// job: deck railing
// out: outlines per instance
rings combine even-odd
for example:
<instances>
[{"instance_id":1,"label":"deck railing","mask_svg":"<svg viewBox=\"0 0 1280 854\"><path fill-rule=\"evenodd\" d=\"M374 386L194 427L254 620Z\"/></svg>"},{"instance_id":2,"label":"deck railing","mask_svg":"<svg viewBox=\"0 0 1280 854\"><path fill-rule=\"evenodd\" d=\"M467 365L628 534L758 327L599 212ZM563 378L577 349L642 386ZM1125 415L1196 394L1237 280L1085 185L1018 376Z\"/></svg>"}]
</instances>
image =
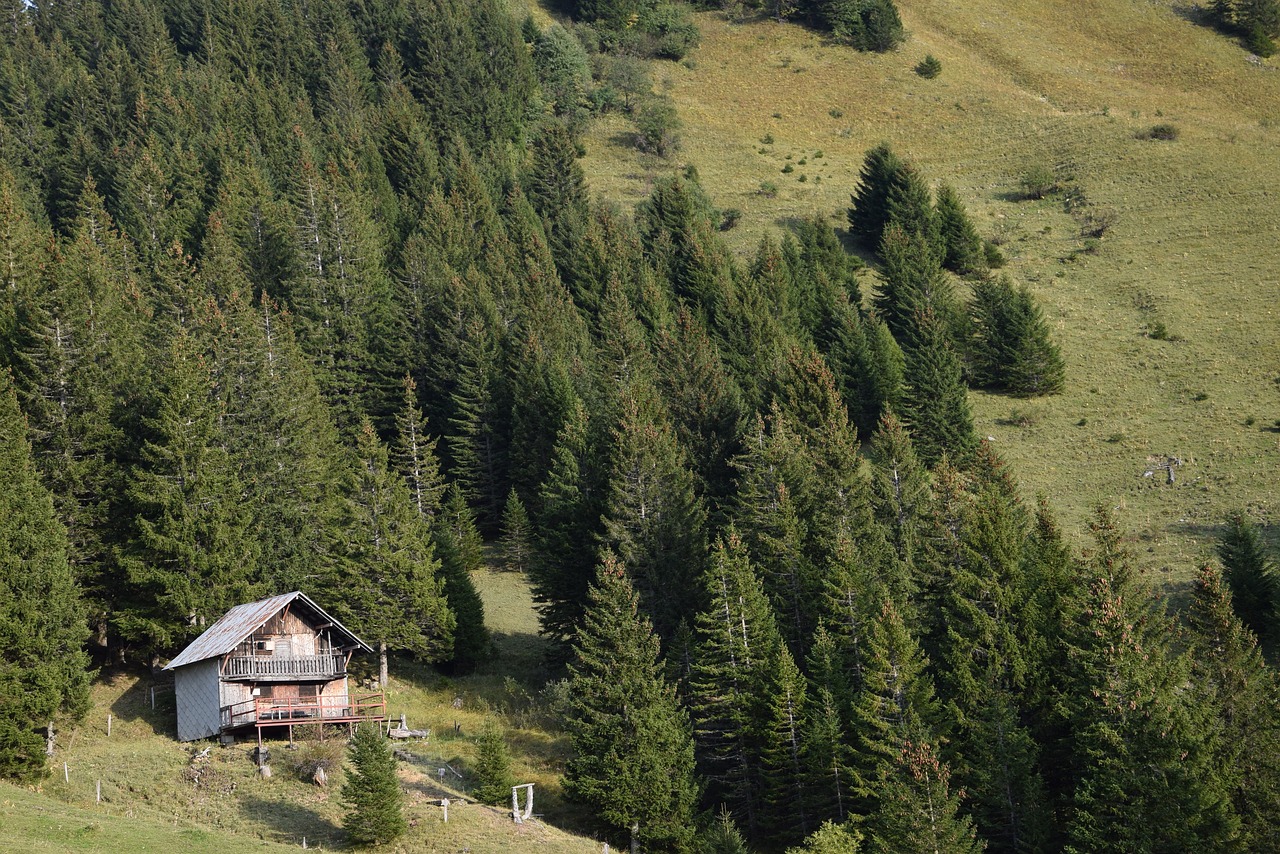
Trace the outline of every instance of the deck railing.
<instances>
[{"instance_id":1,"label":"deck railing","mask_svg":"<svg viewBox=\"0 0 1280 854\"><path fill-rule=\"evenodd\" d=\"M340 675L345 672L345 656L337 652L318 655L288 656L235 656L228 660L223 674L224 678L316 677L329 678Z\"/></svg>"},{"instance_id":2,"label":"deck railing","mask_svg":"<svg viewBox=\"0 0 1280 854\"><path fill-rule=\"evenodd\" d=\"M344 695L297 698L257 698L222 708L222 728L233 728L250 725L267 726L301 723L344 722L358 720L386 720L386 703L384 694L378 693L358 696Z\"/></svg>"}]
</instances>

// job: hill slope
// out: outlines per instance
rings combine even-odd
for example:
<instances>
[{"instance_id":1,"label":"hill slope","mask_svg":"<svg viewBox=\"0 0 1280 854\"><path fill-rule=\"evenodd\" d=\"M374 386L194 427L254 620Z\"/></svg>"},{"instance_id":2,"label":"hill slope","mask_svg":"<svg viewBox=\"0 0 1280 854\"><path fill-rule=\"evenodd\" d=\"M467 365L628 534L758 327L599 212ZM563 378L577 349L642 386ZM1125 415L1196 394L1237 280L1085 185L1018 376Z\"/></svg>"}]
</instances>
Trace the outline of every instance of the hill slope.
<instances>
[{"instance_id":1,"label":"hill slope","mask_svg":"<svg viewBox=\"0 0 1280 854\"><path fill-rule=\"evenodd\" d=\"M684 123L682 151L666 162L630 150L624 121L612 118L593 129L585 163L593 191L622 203L639 199L652 175L693 163L718 206L743 210L742 224L728 235L742 255L750 252L763 232L817 211L841 225L865 150L884 139L936 180L955 185L983 234L1002 242L1013 278L1030 284L1060 338L1069 366L1067 393L1031 402L973 394L978 434L992 437L1029 492L1045 492L1075 537L1098 501L1117 507L1146 567L1180 580L1205 556L1225 512L1238 506L1275 519L1274 473L1280 453L1280 323L1274 311L1280 292L1279 218L1280 180L1280 74L1171 3L1001 0L977 5L945 0L913 0L899 4L911 37L899 53L855 54L797 26L763 22L734 25L715 12L700 15L703 43L684 66L663 64L654 78L675 99ZM1053 167L1083 205L1070 216L1062 199L1020 201L1019 179L1030 166ZM1100 242L1085 241L1080 220L1091 215L1111 224ZM927 52L942 61L942 76L928 81L912 71ZM1161 471L1144 476L1168 455L1183 460L1170 487ZM1171 124L1180 132L1173 142L1142 138L1155 124ZM777 186L776 198L759 192L764 181ZM1163 323L1167 341L1149 335Z\"/></svg>"}]
</instances>

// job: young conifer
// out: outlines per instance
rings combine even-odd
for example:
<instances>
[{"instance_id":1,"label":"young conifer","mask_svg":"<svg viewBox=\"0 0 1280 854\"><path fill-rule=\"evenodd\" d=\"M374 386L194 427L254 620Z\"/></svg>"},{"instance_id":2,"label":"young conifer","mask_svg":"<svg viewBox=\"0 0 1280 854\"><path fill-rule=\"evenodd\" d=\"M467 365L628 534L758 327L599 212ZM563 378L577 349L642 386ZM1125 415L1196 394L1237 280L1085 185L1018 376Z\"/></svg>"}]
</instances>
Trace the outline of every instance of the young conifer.
<instances>
[{"instance_id":1,"label":"young conifer","mask_svg":"<svg viewBox=\"0 0 1280 854\"><path fill-rule=\"evenodd\" d=\"M396 773L396 761L378 726L368 723L359 726L350 746L349 757L352 767L341 793L342 799L348 810L343 821L343 826L351 840L361 845L380 845L396 839L408 829L403 814L403 796Z\"/></svg>"}]
</instances>

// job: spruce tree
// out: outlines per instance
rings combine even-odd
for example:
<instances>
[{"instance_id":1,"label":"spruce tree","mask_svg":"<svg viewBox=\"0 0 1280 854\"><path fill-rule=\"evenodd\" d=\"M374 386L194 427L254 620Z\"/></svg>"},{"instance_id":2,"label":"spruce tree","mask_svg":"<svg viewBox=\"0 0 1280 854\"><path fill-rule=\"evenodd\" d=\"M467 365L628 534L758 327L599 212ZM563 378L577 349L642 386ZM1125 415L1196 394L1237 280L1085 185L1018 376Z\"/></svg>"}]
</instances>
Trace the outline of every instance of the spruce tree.
<instances>
[{"instance_id":1,"label":"spruce tree","mask_svg":"<svg viewBox=\"0 0 1280 854\"><path fill-rule=\"evenodd\" d=\"M1231 592L1232 604L1241 621L1260 637L1269 637L1275 623L1278 580L1276 562L1267 552L1256 526L1240 511L1228 517L1226 528L1216 548L1224 570L1223 575Z\"/></svg>"},{"instance_id":2,"label":"spruce tree","mask_svg":"<svg viewBox=\"0 0 1280 854\"><path fill-rule=\"evenodd\" d=\"M1234 613L1231 594L1218 569L1208 564L1200 569L1193 583L1192 599L1185 615L1197 649L1192 668L1193 682L1213 705L1219 733L1216 762L1228 785L1232 802L1241 821L1240 845L1247 850L1270 850L1280 843L1280 724L1280 683L1274 671L1264 660L1257 640Z\"/></svg>"},{"instance_id":3,"label":"spruce tree","mask_svg":"<svg viewBox=\"0 0 1280 854\"><path fill-rule=\"evenodd\" d=\"M1092 527L1096 546L1080 566L1066 639L1070 658L1061 700L1070 711L1074 788L1064 816L1068 851L1222 850L1233 848L1240 829L1225 786L1214 765L1212 710L1197 693L1185 690L1191 673L1187 654L1172 647L1169 622L1143 591L1111 515L1101 508Z\"/></svg>"},{"instance_id":4,"label":"spruce tree","mask_svg":"<svg viewBox=\"0 0 1280 854\"><path fill-rule=\"evenodd\" d=\"M769 706L774 694L779 657L784 646L763 590L741 540L731 528L726 538L717 542L705 580L709 606L696 617L697 646L687 688L688 703L692 713L700 774L707 780L709 802L725 804L753 837L762 830L763 808L762 750L772 735L768 732Z\"/></svg>"},{"instance_id":5,"label":"spruce tree","mask_svg":"<svg viewBox=\"0 0 1280 854\"><path fill-rule=\"evenodd\" d=\"M357 434L356 467L346 493L346 506L341 526L332 533L340 539L333 545L339 556L320 601L376 647L379 653L379 680L386 687L389 650L409 652L431 662L445 657L454 638L455 617L442 580L443 572L433 546L430 530L415 510L403 480L389 471L387 451L367 418Z\"/></svg>"},{"instance_id":6,"label":"spruce tree","mask_svg":"<svg viewBox=\"0 0 1280 854\"><path fill-rule=\"evenodd\" d=\"M937 463L945 454L956 460L966 460L975 448L976 439L960 362L941 317L929 307L912 316L911 345L904 347L906 358L902 413L911 435L914 446L922 461L929 465Z\"/></svg>"},{"instance_id":7,"label":"spruce tree","mask_svg":"<svg viewBox=\"0 0 1280 854\"><path fill-rule=\"evenodd\" d=\"M987 269L982 240L967 213L957 193L949 184L943 183L938 186L936 193L936 216L943 253L943 267L963 276L983 274Z\"/></svg>"},{"instance_id":8,"label":"spruce tree","mask_svg":"<svg viewBox=\"0 0 1280 854\"><path fill-rule=\"evenodd\" d=\"M433 530L441 560L440 575L443 581L443 594L455 616L454 640L452 654L447 660L456 672L469 673L490 656L490 636L485 623L484 605L470 574L483 566L483 543L472 512L456 483L449 487L445 503L436 518Z\"/></svg>"},{"instance_id":9,"label":"spruce tree","mask_svg":"<svg viewBox=\"0 0 1280 854\"><path fill-rule=\"evenodd\" d=\"M528 572L532 556L533 533L528 514L517 492L513 489L509 494L504 510L501 537L498 543L502 568L507 571L523 574Z\"/></svg>"},{"instance_id":10,"label":"spruce tree","mask_svg":"<svg viewBox=\"0 0 1280 854\"><path fill-rule=\"evenodd\" d=\"M945 763L938 758L936 749L927 742L906 741L891 772L884 782L877 811L868 822L866 851L876 854L893 854L904 851L933 852L937 854L979 854L984 846L976 838L972 820L960 814L961 796L951 789L949 783L950 773Z\"/></svg>"},{"instance_id":11,"label":"spruce tree","mask_svg":"<svg viewBox=\"0 0 1280 854\"><path fill-rule=\"evenodd\" d=\"M971 348L974 379L980 384L1007 391L1018 396L1036 396L1062 392L1065 380L1065 366L1057 347L1050 338L1048 326L1039 307L1026 287L1015 288L1005 276L976 283L970 311L975 337Z\"/></svg>"},{"instance_id":12,"label":"spruce tree","mask_svg":"<svg viewBox=\"0 0 1280 854\"><path fill-rule=\"evenodd\" d=\"M476 741L476 757L473 769L475 783L470 791L482 803L500 806L510 800L512 788L517 782L511 771L509 750L502 730L492 718L487 718Z\"/></svg>"},{"instance_id":13,"label":"spruce tree","mask_svg":"<svg viewBox=\"0 0 1280 854\"><path fill-rule=\"evenodd\" d=\"M349 757L352 767L341 793L343 802L348 810L343 819L343 826L351 840L360 845L379 845L393 841L409 829L403 815L403 796L396 773L396 761L378 726L368 723L358 726L350 747Z\"/></svg>"},{"instance_id":14,"label":"spruce tree","mask_svg":"<svg viewBox=\"0 0 1280 854\"><path fill-rule=\"evenodd\" d=\"M0 641L0 776L22 781L34 780L45 774L45 726L77 722L89 707L89 660L83 649L88 633L85 623L86 611L68 563L67 533L57 519L51 497L42 485L32 461L26 422L19 409L9 372L0 370Z\"/></svg>"},{"instance_id":15,"label":"spruce tree","mask_svg":"<svg viewBox=\"0 0 1280 854\"><path fill-rule=\"evenodd\" d=\"M689 719L664 679L657 635L638 609L638 597L621 564L611 553L605 552L576 641L573 659L569 666L570 732L575 753L566 770L566 791L571 798L589 806L611 832L629 835L633 846L643 845L648 849L680 850L689 844L698 794Z\"/></svg>"},{"instance_id":16,"label":"spruce tree","mask_svg":"<svg viewBox=\"0 0 1280 854\"><path fill-rule=\"evenodd\" d=\"M852 204L848 214L851 230L862 237L872 246L879 246L883 232L889 221L889 194L897 175L905 167L887 142L882 142L865 154L857 188L852 197Z\"/></svg>"}]
</instances>

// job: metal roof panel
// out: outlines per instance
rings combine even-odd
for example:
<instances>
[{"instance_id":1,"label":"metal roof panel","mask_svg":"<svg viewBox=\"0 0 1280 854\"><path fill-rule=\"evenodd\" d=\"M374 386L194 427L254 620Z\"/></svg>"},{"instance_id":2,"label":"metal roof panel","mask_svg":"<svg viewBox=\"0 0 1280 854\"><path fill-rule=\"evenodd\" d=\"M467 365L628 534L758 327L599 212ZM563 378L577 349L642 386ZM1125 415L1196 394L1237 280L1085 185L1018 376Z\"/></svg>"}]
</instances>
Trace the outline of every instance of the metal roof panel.
<instances>
[{"instance_id":1,"label":"metal roof panel","mask_svg":"<svg viewBox=\"0 0 1280 854\"><path fill-rule=\"evenodd\" d=\"M226 654L231 651L244 639L259 629L272 617L296 599L301 599L312 609L348 636L364 651L371 652L371 648L322 609L300 590L233 607L220 618L173 659L162 669L170 670Z\"/></svg>"}]
</instances>

